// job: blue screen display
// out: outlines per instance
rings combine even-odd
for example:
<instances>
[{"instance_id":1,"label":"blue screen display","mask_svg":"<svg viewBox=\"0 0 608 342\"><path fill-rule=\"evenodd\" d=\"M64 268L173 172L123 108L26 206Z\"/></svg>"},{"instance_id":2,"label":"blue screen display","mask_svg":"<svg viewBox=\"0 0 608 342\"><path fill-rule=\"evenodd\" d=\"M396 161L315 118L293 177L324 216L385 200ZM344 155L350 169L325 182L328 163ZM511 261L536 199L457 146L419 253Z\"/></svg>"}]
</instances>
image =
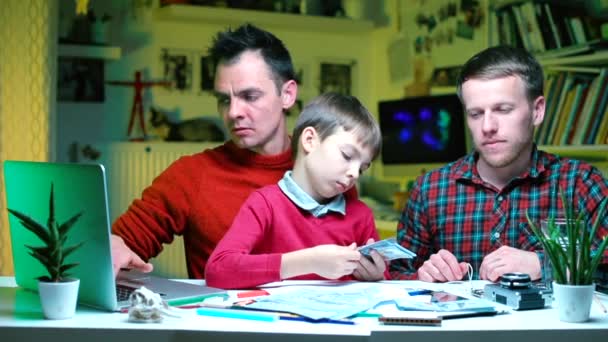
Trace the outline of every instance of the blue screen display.
<instances>
[{"instance_id":1,"label":"blue screen display","mask_svg":"<svg viewBox=\"0 0 608 342\"><path fill-rule=\"evenodd\" d=\"M467 151L466 144L464 117L461 103L455 93L450 95L430 96L406 98L401 100L385 101L379 103L379 121L383 137L382 159L384 164L439 163L445 163L453 161L464 155Z\"/></svg>"}]
</instances>

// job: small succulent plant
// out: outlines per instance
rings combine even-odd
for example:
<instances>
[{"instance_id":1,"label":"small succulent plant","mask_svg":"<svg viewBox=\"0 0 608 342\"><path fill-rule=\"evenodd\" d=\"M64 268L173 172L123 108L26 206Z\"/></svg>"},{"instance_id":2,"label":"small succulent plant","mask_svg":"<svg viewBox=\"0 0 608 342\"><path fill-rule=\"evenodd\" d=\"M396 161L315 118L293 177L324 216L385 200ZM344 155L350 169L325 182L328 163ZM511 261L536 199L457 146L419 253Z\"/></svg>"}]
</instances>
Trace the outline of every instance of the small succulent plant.
<instances>
[{"instance_id":1,"label":"small succulent plant","mask_svg":"<svg viewBox=\"0 0 608 342\"><path fill-rule=\"evenodd\" d=\"M549 218L546 232L541 231L532 221L526 212L528 222L533 232L542 244L545 252L545 258L550 258L553 271L553 278L557 284L578 285L589 285L593 283L593 276L603 257L604 252L608 246L608 236L603 236L597 249L592 250L592 245L598 226L603 219L608 202L608 198L604 198L600 203L595 221L589 230L581 214L576 215L573 206L568 203L564 194L560 190L560 195L564 210L564 217L566 224L566 231L565 236L556 225L554 216Z\"/></svg>"},{"instance_id":2,"label":"small succulent plant","mask_svg":"<svg viewBox=\"0 0 608 342\"><path fill-rule=\"evenodd\" d=\"M68 233L83 213L79 213L73 216L65 222L61 224L57 223L55 217L54 195L53 184L51 183L50 199L49 204L49 215L46 227L24 214L16 210L8 209L10 213L19 219L21 224L27 229L34 233L44 244L43 246L33 246L25 245L29 250L29 254L35 258L46 268L48 275L37 278L42 281L59 282L70 276L68 271L78 265L78 263L67 263L66 258L77 249L82 246L84 242L69 246L66 245L68 236Z\"/></svg>"}]
</instances>

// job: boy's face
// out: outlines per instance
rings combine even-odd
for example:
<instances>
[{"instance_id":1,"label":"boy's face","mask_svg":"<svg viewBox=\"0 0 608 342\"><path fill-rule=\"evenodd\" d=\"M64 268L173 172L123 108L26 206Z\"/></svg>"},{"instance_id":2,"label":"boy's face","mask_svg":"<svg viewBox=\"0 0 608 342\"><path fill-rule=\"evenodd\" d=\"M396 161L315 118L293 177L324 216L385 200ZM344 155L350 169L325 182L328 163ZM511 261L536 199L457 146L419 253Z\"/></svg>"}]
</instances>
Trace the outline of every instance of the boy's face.
<instances>
[{"instance_id":1,"label":"boy's face","mask_svg":"<svg viewBox=\"0 0 608 342\"><path fill-rule=\"evenodd\" d=\"M524 82L518 77L512 76L489 80L471 79L462 84L462 95L468 127L479 155L479 164L487 169L500 169L526 163L530 157L529 153L532 147L533 141L534 128L541 123L544 115L544 97L539 97L531 104L526 95Z\"/></svg>"},{"instance_id":2,"label":"boy's face","mask_svg":"<svg viewBox=\"0 0 608 342\"><path fill-rule=\"evenodd\" d=\"M299 184L306 192L319 202L323 202L345 192L354 186L360 175L370 166L372 159L372 153L371 149L361 144L357 135L351 131L347 132L341 128L321 141L319 136L312 127L307 127L303 133L303 142L300 147L305 151L299 151L298 158L304 158L304 163L296 163L304 167L304 184Z\"/></svg>"},{"instance_id":3,"label":"boy's face","mask_svg":"<svg viewBox=\"0 0 608 342\"><path fill-rule=\"evenodd\" d=\"M293 81L289 81L283 84L281 91L278 91L270 69L258 51L246 51L241 54L236 62L229 64L218 64L214 87L218 105L218 110L221 115L234 143L241 148L246 148L262 154L277 154L285 150L284 143L287 139L287 133L284 110L292 106L297 95L297 87Z\"/></svg>"}]
</instances>

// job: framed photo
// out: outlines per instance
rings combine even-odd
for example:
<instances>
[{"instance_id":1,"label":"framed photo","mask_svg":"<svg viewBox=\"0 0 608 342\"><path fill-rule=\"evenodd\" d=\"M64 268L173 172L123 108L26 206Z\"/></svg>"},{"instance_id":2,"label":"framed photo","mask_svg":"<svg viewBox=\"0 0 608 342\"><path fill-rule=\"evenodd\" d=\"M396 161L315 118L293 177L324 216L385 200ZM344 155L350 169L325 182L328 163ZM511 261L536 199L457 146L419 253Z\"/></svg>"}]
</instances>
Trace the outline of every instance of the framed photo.
<instances>
[{"instance_id":1,"label":"framed photo","mask_svg":"<svg viewBox=\"0 0 608 342\"><path fill-rule=\"evenodd\" d=\"M215 67L212 58L209 56L203 56L199 56L200 64L200 91L211 91L214 89Z\"/></svg>"},{"instance_id":2,"label":"framed photo","mask_svg":"<svg viewBox=\"0 0 608 342\"><path fill-rule=\"evenodd\" d=\"M460 74L461 66L452 66L450 67L436 68L434 69L431 81L431 86L435 87L440 86L456 86L457 80Z\"/></svg>"},{"instance_id":3,"label":"framed photo","mask_svg":"<svg viewBox=\"0 0 608 342\"><path fill-rule=\"evenodd\" d=\"M352 82L353 78L352 73L352 68L355 63L351 61L337 62L329 62L321 61L319 67L319 81L320 79L319 90L320 93L331 92L335 92L348 95L351 95L352 91Z\"/></svg>"},{"instance_id":4,"label":"framed photo","mask_svg":"<svg viewBox=\"0 0 608 342\"><path fill-rule=\"evenodd\" d=\"M58 71L57 100L63 102L103 102L105 99L104 82L104 61L100 59L95 59L71 57L59 57L58 62Z\"/></svg>"},{"instance_id":5,"label":"framed photo","mask_svg":"<svg viewBox=\"0 0 608 342\"><path fill-rule=\"evenodd\" d=\"M193 59L197 52L193 50L179 49L174 49L162 48L160 58L161 58L163 69L162 73L164 80L172 82L172 87L170 88L180 91L188 91L192 90L193 68Z\"/></svg>"}]
</instances>

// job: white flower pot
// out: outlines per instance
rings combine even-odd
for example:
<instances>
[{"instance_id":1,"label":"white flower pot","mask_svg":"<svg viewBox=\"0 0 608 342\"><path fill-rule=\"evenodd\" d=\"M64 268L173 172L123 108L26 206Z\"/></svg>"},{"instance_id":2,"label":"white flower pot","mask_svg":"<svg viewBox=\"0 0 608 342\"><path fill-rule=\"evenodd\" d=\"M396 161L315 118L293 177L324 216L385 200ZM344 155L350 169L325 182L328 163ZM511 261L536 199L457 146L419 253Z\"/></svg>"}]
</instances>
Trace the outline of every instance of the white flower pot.
<instances>
[{"instance_id":1,"label":"white flower pot","mask_svg":"<svg viewBox=\"0 0 608 342\"><path fill-rule=\"evenodd\" d=\"M77 303L79 284L80 283L79 279L67 279L66 281L60 282L51 282L39 281L38 285L39 295L44 316L48 319L67 319L73 317L75 313Z\"/></svg>"},{"instance_id":2,"label":"white flower pot","mask_svg":"<svg viewBox=\"0 0 608 342\"><path fill-rule=\"evenodd\" d=\"M554 297L560 321L577 323L586 321L589 319L592 302L595 289L595 284L587 285L566 285L553 282Z\"/></svg>"}]
</instances>

